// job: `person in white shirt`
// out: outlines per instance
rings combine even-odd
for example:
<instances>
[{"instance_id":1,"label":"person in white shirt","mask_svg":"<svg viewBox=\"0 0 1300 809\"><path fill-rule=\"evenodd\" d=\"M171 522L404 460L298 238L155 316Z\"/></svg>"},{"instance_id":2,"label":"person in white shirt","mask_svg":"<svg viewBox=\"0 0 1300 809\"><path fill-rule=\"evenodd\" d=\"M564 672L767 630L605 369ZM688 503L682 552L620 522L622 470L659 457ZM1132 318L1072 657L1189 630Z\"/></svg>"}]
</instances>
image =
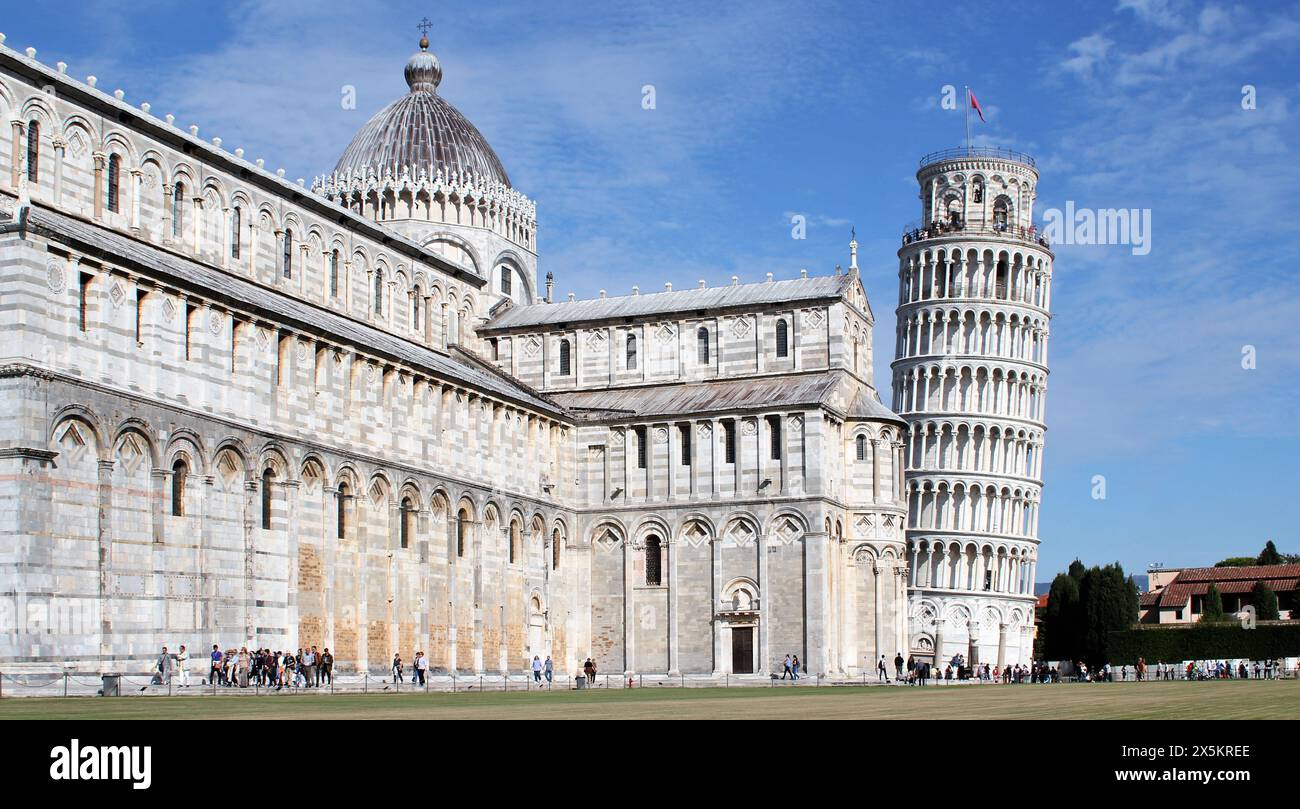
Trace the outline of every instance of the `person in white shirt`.
<instances>
[{"instance_id":1,"label":"person in white shirt","mask_svg":"<svg viewBox=\"0 0 1300 809\"><path fill-rule=\"evenodd\" d=\"M180 681L181 687L188 687L188 666L189 654L185 645L181 645L176 656L176 660L177 674Z\"/></svg>"},{"instance_id":2,"label":"person in white shirt","mask_svg":"<svg viewBox=\"0 0 1300 809\"><path fill-rule=\"evenodd\" d=\"M422 651L417 653L416 666L419 684L424 686L429 665L427 655L426 657Z\"/></svg>"}]
</instances>

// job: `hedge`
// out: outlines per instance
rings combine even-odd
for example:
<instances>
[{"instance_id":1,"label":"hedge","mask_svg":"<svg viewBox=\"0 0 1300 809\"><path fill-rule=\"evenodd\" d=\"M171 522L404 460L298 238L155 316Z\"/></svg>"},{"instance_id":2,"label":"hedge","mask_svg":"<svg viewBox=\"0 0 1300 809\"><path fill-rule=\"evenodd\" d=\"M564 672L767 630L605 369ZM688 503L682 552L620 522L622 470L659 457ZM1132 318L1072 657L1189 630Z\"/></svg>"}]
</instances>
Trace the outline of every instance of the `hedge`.
<instances>
[{"instance_id":1,"label":"hedge","mask_svg":"<svg viewBox=\"0 0 1300 809\"><path fill-rule=\"evenodd\" d=\"M1243 658L1257 660L1300 656L1300 622L1259 623L1254 629L1246 629L1235 623L1133 629L1111 632L1109 636L1108 656L1114 665L1135 664L1140 656L1150 663L1195 660L1215 660Z\"/></svg>"}]
</instances>

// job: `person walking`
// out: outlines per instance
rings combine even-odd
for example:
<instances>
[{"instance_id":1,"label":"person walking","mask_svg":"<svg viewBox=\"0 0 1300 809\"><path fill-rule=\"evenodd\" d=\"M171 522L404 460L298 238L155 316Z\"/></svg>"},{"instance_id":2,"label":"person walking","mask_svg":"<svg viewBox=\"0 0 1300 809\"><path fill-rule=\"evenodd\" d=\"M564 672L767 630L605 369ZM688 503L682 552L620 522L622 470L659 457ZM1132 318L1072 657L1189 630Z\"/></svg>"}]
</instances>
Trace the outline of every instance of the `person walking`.
<instances>
[{"instance_id":1,"label":"person walking","mask_svg":"<svg viewBox=\"0 0 1300 809\"><path fill-rule=\"evenodd\" d=\"M534 683L540 683L541 681L542 663L539 656L535 655L531 663L531 667Z\"/></svg>"},{"instance_id":2,"label":"person walking","mask_svg":"<svg viewBox=\"0 0 1300 809\"><path fill-rule=\"evenodd\" d=\"M400 684L403 676L403 664L399 654L395 653L391 666L392 674L392 682L395 684Z\"/></svg>"},{"instance_id":3,"label":"person walking","mask_svg":"<svg viewBox=\"0 0 1300 809\"><path fill-rule=\"evenodd\" d=\"M882 653L877 664L878 681L883 681L887 683L889 682L887 671L887 665L885 657Z\"/></svg>"},{"instance_id":4,"label":"person walking","mask_svg":"<svg viewBox=\"0 0 1300 809\"><path fill-rule=\"evenodd\" d=\"M787 654L784 659L783 666L783 671L781 679L784 680L790 676L792 672L791 656Z\"/></svg>"},{"instance_id":5,"label":"person walking","mask_svg":"<svg viewBox=\"0 0 1300 809\"><path fill-rule=\"evenodd\" d=\"M419 685L424 686L426 683L426 679L428 668L428 657L421 651L417 653L416 667Z\"/></svg>"},{"instance_id":6,"label":"person walking","mask_svg":"<svg viewBox=\"0 0 1300 809\"><path fill-rule=\"evenodd\" d=\"M543 668L545 679L548 684L552 683L553 679L553 663L552 658L548 655L544 663L544 668Z\"/></svg>"},{"instance_id":7,"label":"person walking","mask_svg":"<svg viewBox=\"0 0 1300 809\"><path fill-rule=\"evenodd\" d=\"M173 664L172 657L166 646L164 646L158 659L157 666L159 684L169 686L173 670Z\"/></svg>"},{"instance_id":8,"label":"person walking","mask_svg":"<svg viewBox=\"0 0 1300 809\"><path fill-rule=\"evenodd\" d=\"M797 655L794 655L792 659L792 668L793 680L796 681L799 679L799 666L800 664Z\"/></svg>"}]
</instances>

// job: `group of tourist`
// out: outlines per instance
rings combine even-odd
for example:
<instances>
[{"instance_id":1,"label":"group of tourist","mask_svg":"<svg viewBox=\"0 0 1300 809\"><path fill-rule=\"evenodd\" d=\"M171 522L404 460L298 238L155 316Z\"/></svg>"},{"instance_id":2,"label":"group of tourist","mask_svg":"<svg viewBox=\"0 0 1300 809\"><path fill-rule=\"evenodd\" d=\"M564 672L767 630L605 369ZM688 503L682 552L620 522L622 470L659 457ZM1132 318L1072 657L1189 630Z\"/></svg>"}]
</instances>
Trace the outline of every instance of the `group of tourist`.
<instances>
[{"instance_id":1,"label":"group of tourist","mask_svg":"<svg viewBox=\"0 0 1300 809\"><path fill-rule=\"evenodd\" d=\"M289 687L310 688L332 683L334 659L328 647L321 651L314 646L296 652L262 649L250 650L246 647L223 650L215 643L209 656L208 674L203 683L215 687L246 688L251 685L278 689ZM189 687L189 652L184 644L174 653L164 646L155 665L152 681L154 685L170 685L175 677L181 687Z\"/></svg>"}]
</instances>

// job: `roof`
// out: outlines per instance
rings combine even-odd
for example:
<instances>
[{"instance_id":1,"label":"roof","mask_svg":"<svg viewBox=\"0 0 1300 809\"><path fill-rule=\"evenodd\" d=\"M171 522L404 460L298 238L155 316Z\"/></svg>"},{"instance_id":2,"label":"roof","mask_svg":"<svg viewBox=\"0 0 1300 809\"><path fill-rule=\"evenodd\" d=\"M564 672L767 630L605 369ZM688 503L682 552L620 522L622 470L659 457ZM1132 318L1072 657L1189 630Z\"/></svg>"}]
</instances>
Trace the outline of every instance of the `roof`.
<instances>
[{"instance_id":1,"label":"roof","mask_svg":"<svg viewBox=\"0 0 1300 809\"><path fill-rule=\"evenodd\" d=\"M480 328L481 332L560 323L572 323L695 311L711 312L725 308L839 298L857 279L852 273L713 287L609 297L577 301L514 306L502 312Z\"/></svg>"},{"instance_id":2,"label":"roof","mask_svg":"<svg viewBox=\"0 0 1300 809\"><path fill-rule=\"evenodd\" d=\"M199 137L196 132L183 131L178 127L99 89L75 80L65 72L53 69L0 43L0 63L41 86L54 86L60 96L108 118L132 127L145 136L186 154L199 156L204 162L249 184L255 185L285 201L312 210L394 250L436 266L464 281L481 288L487 281L473 270L431 250L387 227L315 193L310 193L301 185Z\"/></svg>"},{"instance_id":3,"label":"roof","mask_svg":"<svg viewBox=\"0 0 1300 809\"><path fill-rule=\"evenodd\" d=\"M458 110L435 91L443 73L437 58L427 51L427 40L421 40L422 49L410 58L405 75L411 91L382 109L366 122L343 153L334 169L336 173L366 173L373 170L392 169L396 173L404 168L449 176L482 178L509 186L509 178L497 155L477 128Z\"/></svg>"},{"instance_id":4,"label":"roof","mask_svg":"<svg viewBox=\"0 0 1300 809\"><path fill-rule=\"evenodd\" d=\"M267 313L267 317L308 333L320 334L324 340L354 345L377 356L388 357L450 381L457 382L557 417L565 415L560 406L501 374L487 371L480 364L467 361L461 353L445 354L398 337L380 329L307 302L279 294L259 284L125 236L112 230L35 205L25 208L25 223L19 226L70 244L89 254L102 253L110 263L128 265L162 274L180 285L200 290L204 295L234 307Z\"/></svg>"},{"instance_id":5,"label":"roof","mask_svg":"<svg viewBox=\"0 0 1300 809\"><path fill-rule=\"evenodd\" d=\"M1300 590L1300 564L1235 567L1186 568L1180 571L1174 579L1162 589L1142 594L1140 600L1141 607L1158 606L1162 609L1177 609L1185 607L1192 596L1205 596L1213 584L1221 594L1242 594L1251 592L1257 583L1263 580L1276 594Z\"/></svg>"},{"instance_id":6,"label":"roof","mask_svg":"<svg viewBox=\"0 0 1300 809\"><path fill-rule=\"evenodd\" d=\"M854 401L864 415L859 417L904 424L902 420L874 399L874 392L853 380L846 371L820 372L739 379L610 388L595 390L550 393L549 397L570 411L585 411L595 419L660 417L822 405L844 411L839 402L848 397L847 387L860 388ZM872 401L872 405L858 404L861 397Z\"/></svg>"}]
</instances>

